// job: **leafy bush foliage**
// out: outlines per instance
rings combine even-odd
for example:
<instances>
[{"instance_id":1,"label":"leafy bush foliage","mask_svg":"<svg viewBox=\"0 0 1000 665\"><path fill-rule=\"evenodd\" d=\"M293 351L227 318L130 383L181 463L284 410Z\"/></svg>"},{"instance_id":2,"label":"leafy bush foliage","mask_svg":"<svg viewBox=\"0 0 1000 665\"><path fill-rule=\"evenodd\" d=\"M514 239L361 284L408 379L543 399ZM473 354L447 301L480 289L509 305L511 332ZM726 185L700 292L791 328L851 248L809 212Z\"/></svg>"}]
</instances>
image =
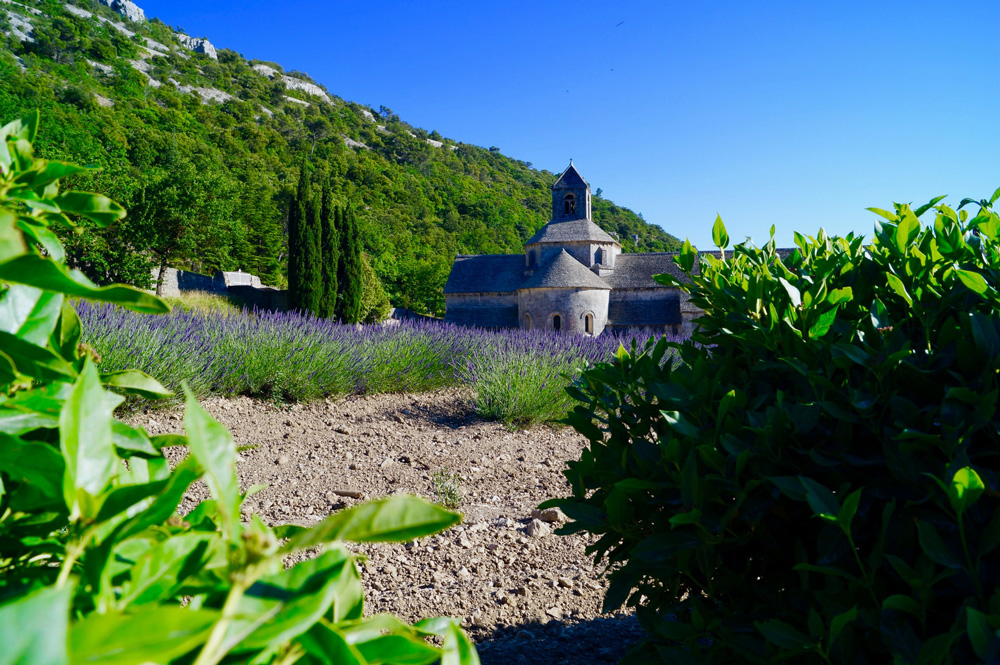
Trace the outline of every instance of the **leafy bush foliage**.
<instances>
[{"instance_id":1,"label":"leafy bush foliage","mask_svg":"<svg viewBox=\"0 0 1000 665\"><path fill-rule=\"evenodd\" d=\"M677 259L688 279L674 282L705 312L691 341L620 350L616 360L586 371L572 392L580 402L569 421L591 441L581 458L568 464L573 497L555 501L572 519L568 532L587 530L601 537L590 550L610 563L610 585L603 608L634 605L650 639L632 653L632 662L954 663L995 662L1000 655L1000 497L997 478L1000 470L1000 219L992 208L1000 192L987 201L963 201L957 212L935 200L915 210L897 203L893 212L871 209L882 217L868 246L860 236L797 238L792 252L742 243L727 256L728 237L720 219L714 228L721 255L697 254L688 243ZM662 365L661 355L674 346L682 364ZM925 228L917 218L933 212L935 220Z\"/></svg>"},{"instance_id":2,"label":"leafy bush foliage","mask_svg":"<svg viewBox=\"0 0 1000 665\"><path fill-rule=\"evenodd\" d=\"M125 215L122 208L103 196L59 189L59 178L82 170L76 166L33 159L32 147L38 115L0 128L0 282L5 284L0 295L0 645L0 664L133 663L307 663L316 665L382 663L479 663L474 649L455 621L439 617L408 626L389 616L363 617L362 587L354 556L342 542L406 541L445 529L460 520L458 515L413 497L394 496L335 513L311 529L292 525L270 528L257 515L242 520L241 503L258 488L241 491L235 472L236 446L229 433L187 394L185 435L151 436L112 417L125 392L151 397L170 395L156 380L136 370L100 374L94 352L81 341L81 324L66 296L111 302L141 312L166 312L167 306L157 298L124 286L97 288L79 272L66 270L63 250L51 227L70 224L69 213L104 225ZM182 518L176 511L188 487L202 478L213 496ZM186 444L190 454L171 470L161 448ZM285 569L285 557L318 547L318 555Z\"/></svg>"}]
</instances>

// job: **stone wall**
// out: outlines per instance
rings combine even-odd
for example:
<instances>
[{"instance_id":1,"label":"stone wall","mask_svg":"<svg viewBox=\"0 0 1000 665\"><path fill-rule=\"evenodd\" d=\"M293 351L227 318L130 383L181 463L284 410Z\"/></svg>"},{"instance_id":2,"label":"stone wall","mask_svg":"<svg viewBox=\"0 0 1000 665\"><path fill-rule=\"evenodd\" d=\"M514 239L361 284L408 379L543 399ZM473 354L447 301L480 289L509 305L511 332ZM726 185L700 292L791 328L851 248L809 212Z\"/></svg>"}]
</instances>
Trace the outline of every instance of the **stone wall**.
<instances>
[{"instance_id":1,"label":"stone wall","mask_svg":"<svg viewBox=\"0 0 1000 665\"><path fill-rule=\"evenodd\" d=\"M593 318L593 334L599 336L606 326L610 291L601 289L559 288L536 288L518 291L518 302L521 327L526 327L526 315L531 315L531 329L553 330L553 318L555 314L561 317L561 332L580 334L586 334L586 317L590 314Z\"/></svg>"},{"instance_id":2,"label":"stone wall","mask_svg":"<svg viewBox=\"0 0 1000 665\"><path fill-rule=\"evenodd\" d=\"M164 272L164 277L161 293L162 297L180 297L186 292L207 292L227 296L237 305L252 308L283 311L287 309L287 292L269 287L263 285L258 277L249 273L237 272L217 272L213 277L192 272L168 268ZM151 275L155 287L159 273L159 269L153 269Z\"/></svg>"},{"instance_id":3,"label":"stone wall","mask_svg":"<svg viewBox=\"0 0 1000 665\"><path fill-rule=\"evenodd\" d=\"M518 299L515 293L482 293L480 294L445 294L446 306L445 322L463 326L490 328L518 328Z\"/></svg>"},{"instance_id":4,"label":"stone wall","mask_svg":"<svg viewBox=\"0 0 1000 665\"><path fill-rule=\"evenodd\" d=\"M637 288L635 289L614 289L611 293L609 303L608 326L610 330L639 329L647 328L678 334L690 331L685 326L685 312L681 304L687 300L678 288Z\"/></svg>"}]
</instances>

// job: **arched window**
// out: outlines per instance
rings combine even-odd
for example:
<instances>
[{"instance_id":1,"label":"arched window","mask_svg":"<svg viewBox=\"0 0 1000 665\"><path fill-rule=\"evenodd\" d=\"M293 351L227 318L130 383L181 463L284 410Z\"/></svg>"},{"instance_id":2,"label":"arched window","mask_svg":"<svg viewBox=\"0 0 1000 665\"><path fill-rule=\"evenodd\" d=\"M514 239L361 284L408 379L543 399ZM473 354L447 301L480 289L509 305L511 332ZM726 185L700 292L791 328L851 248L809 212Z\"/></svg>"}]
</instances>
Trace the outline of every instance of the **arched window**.
<instances>
[{"instance_id":1,"label":"arched window","mask_svg":"<svg viewBox=\"0 0 1000 665\"><path fill-rule=\"evenodd\" d=\"M561 317L558 313L552 316L552 322L553 330L557 332L561 331Z\"/></svg>"},{"instance_id":2,"label":"arched window","mask_svg":"<svg viewBox=\"0 0 1000 665\"><path fill-rule=\"evenodd\" d=\"M536 267L536 255L534 251L529 251L528 256L528 268L532 268Z\"/></svg>"},{"instance_id":3,"label":"arched window","mask_svg":"<svg viewBox=\"0 0 1000 665\"><path fill-rule=\"evenodd\" d=\"M594 331L594 315L588 312L585 316L585 333L593 335Z\"/></svg>"},{"instance_id":4,"label":"arched window","mask_svg":"<svg viewBox=\"0 0 1000 665\"><path fill-rule=\"evenodd\" d=\"M604 264L604 254L603 249L599 248L595 251L594 258L594 264Z\"/></svg>"},{"instance_id":5,"label":"arched window","mask_svg":"<svg viewBox=\"0 0 1000 665\"><path fill-rule=\"evenodd\" d=\"M526 313L524 317L524 326L526 330L532 330L532 319L530 313Z\"/></svg>"},{"instance_id":6,"label":"arched window","mask_svg":"<svg viewBox=\"0 0 1000 665\"><path fill-rule=\"evenodd\" d=\"M575 195L570 193L565 195L564 202L564 214L566 215L575 214Z\"/></svg>"}]
</instances>

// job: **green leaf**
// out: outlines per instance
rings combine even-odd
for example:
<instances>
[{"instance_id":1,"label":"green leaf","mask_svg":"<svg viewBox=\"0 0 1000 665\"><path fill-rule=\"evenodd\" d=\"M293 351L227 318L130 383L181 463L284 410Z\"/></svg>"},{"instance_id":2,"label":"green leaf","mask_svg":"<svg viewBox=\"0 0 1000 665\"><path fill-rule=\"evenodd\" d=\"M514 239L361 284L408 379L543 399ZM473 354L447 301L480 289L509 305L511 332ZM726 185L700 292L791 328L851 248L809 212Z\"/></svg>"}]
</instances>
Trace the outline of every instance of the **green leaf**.
<instances>
[{"instance_id":1,"label":"green leaf","mask_svg":"<svg viewBox=\"0 0 1000 665\"><path fill-rule=\"evenodd\" d=\"M962 565L958 558L953 554L941 538L936 529L930 523L917 519L918 539L922 550L933 562L951 569L960 569Z\"/></svg>"},{"instance_id":2,"label":"green leaf","mask_svg":"<svg viewBox=\"0 0 1000 665\"><path fill-rule=\"evenodd\" d=\"M3 142L8 137L24 140L30 143L34 143L40 119L39 111L36 109L19 119L11 122L0 128L0 142Z\"/></svg>"},{"instance_id":3,"label":"green leaf","mask_svg":"<svg viewBox=\"0 0 1000 665\"><path fill-rule=\"evenodd\" d=\"M308 531L296 535L285 546L284 551L294 551L311 548L322 544L340 541L363 542L403 542L439 532L460 522L461 516L417 497L402 495L395 495L382 499L368 502L337 512Z\"/></svg>"},{"instance_id":4,"label":"green leaf","mask_svg":"<svg viewBox=\"0 0 1000 665\"><path fill-rule=\"evenodd\" d=\"M985 486L982 480L975 470L970 467L965 467L958 470L954 476L948 493L953 509L960 515L977 502L985 490Z\"/></svg>"},{"instance_id":5,"label":"green leaf","mask_svg":"<svg viewBox=\"0 0 1000 665\"><path fill-rule=\"evenodd\" d=\"M92 614L72 626L69 643L71 662L75 665L90 663L97 665L134 665L138 663L167 663L204 643L212 627L220 617L220 613L214 610L201 609L197 611L176 606L165 605L126 613Z\"/></svg>"},{"instance_id":6,"label":"green leaf","mask_svg":"<svg viewBox=\"0 0 1000 665\"><path fill-rule=\"evenodd\" d=\"M673 531L666 533L658 533L647 537L637 543L631 551L632 558L643 561L657 563L671 559L682 553L697 549L702 545L701 539L695 534L689 531Z\"/></svg>"},{"instance_id":7,"label":"green leaf","mask_svg":"<svg viewBox=\"0 0 1000 665\"><path fill-rule=\"evenodd\" d=\"M149 458L155 458L161 455L160 449L155 446L143 429L131 427L122 422L115 420L112 425L112 431L115 447L118 453L122 458L127 459L137 455Z\"/></svg>"},{"instance_id":8,"label":"green leaf","mask_svg":"<svg viewBox=\"0 0 1000 665\"><path fill-rule=\"evenodd\" d=\"M882 209L873 207L867 208L867 210L872 212L892 222L896 222L897 218L896 214Z\"/></svg>"},{"instance_id":9,"label":"green leaf","mask_svg":"<svg viewBox=\"0 0 1000 665\"><path fill-rule=\"evenodd\" d=\"M809 329L808 336L813 339L817 339L823 336L829 331L836 319L837 309L836 306L831 309L824 312L820 315L816 321Z\"/></svg>"},{"instance_id":10,"label":"green leaf","mask_svg":"<svg viewBox=\"0 0 1000 665\"><path fill-rule=\"evenodd\" d=\"M18 216L14 212L0 205L0 261L25 253L27 248L22 232L17 228ZM0 155L4 150L5 147L0 140Z\"/></svg>"},{"instance_id":11,"label":"green leaf","mask_svg":"<svg viewBox=\"0 0 1000 665\"><path fill-rule=\"evenodd\" d=\"M853 300L853 292L851 287L843 287L845 288L832 289L827 296L827 303L834 306Z\"/></svg>"},{"instance_id":12,"label":"green leaf","mask_svg":"<svg viewBox=\"0 0 1000 665\"><path fill-rule=\"evenodd\" d=\"M887 272L886 277L889 285L897 295L904 299L908 305L912 304L912 299L906 290L901 280L895 275Z\"/></svg>"},{"instance_id":13,"label":"green leaf","mask_svg":"<svg viewBox=\"0 0 1000 665\"><path fill-rule=\"evenodd\" d=\"M303 561L288 569L262 578L248 589L238 605L237 617L227 635L224 645L225 649L254 650L277 646L306 632L324 616L331 607L335 622L361 617L363 600L361 582L351 553L339 545L328 550L316 558Z\"/></svg>"},{"instance_id":14,"label":"green leaf","mask_svg":"<svg viewBox=\"0 0 1000 665\"><path fill-rule=\"evenodd\" d=\"M47 348L33 344L7 332L0 331L0 347L6 357L10 359L18 372L43 382L54 381L70 381L76 377L75 371L71 365Z\"/></svg>"},{"instance_id":15,"label":"green leaf","mask_svg":"<svg viewBox=\"0 0 1000 665\"><path fill-rule=\"evenodd\" d=\"M998 638L997 632L991 626L986 615L982 612L971 607L966 607L967 633L976 655L985 662L991 655L991 644Z\"/></svg>"},{"instance_id":16,"label":"green leaf","mask_svg":"<svg viewBox=\"0 0 1000 665\"><path fill-rule=\"evenodd\" d=\"M824 518L832 520L837 520L838 515L840 514L841 508L836 498L831 491L813 479L799 475L799 480L803 487L806 493L806 498L815 515Z\"/></svg>"},{"instance_id":17,"label":"green leaf","mask_svg":"<svg viewBox=\"0 0 1000 665\"><path fill-rule=\"evenodd\" d=\"M924 612L922 607L915 599L910 596L899 594L894 594L884 599L882 603L882 610L890 609L907 613L923 621L924 616Z\"/></svg>"},{"instance_id":18,"label":"green leaf","mask_svg":"<svg viewBox=\"0 0 1000 665\"><path fill-rule=\"evenodd\" d=\"M119 608L155 603L172 599L188 577L200 572L204 562L211 558L210 548L213 542L219 542L216 534L186 533L170 537L148 550L138 559L125 576L117 603Z\"/></svg>"},{"instance_id":19,"label":"green leaf","mask_svg":"<svg viewBox=\"0 0 1000 665\"><path fill-rule=\"evenodd\" d=\"M22 285L10 285L0 300L0 330L14 335L27 342L44 347L58 322L63 302L62 295Z\"/></svg>"},{"instance_id":20,"label":"green leaf","mask_svg":"<svg viewBox=\"0 0 1000 665\"><path fill-rule=\"evenodd\" d=\"M954 269L957 275L964 286L976 293L982 295L989 289L987 283L981 274L969 270L959 269Z\"/></svg>"},{"instance_id":21,"label":"green leaf","mask_svg":"<svg viewBox=\"0 0 1000 665\"><path fill-rule=\"evenodd\" d=\"M858 508L863 488L859 488L847 496L837 516L837 522L841 527L845 534L850 534L851 524Z\"/></svg>"},{"instance_id":22,"label":"green leaf","mask_svg":"<svg viewBox=\"0 0 1000 665\"><path fill-rule=\"evenodd\" d=\"M721 249L727 248L729 244L729 237L726 228L720 215L717 215L712 231L713 242L715 246Z\"/></svg>"},{"instance_id":23,"label":"green leaf","mask_svg":"<svg viewBox=\"0 0 1000 665\"><path fill-rule=\"evenodd\" d=\"M443 647L444 653L441 659L441 665L480 665L480 660L473 644L462 630L458 622L453 619L440 618L426 619L417 623L416 628L433 633L443 638Z\"/></svg>"},{"instance_id":24,"label":"green leaf","mask_svg":"<svg viewBox=\"0 0 1000 665\"><path fill-rule=\"evenodd\" d=\"M61 211L67 213L78 214L95 222L100 226L105 226L126 216L125 210L121 205L102 195L77 191L68 191L55 197L54 201Z\"/></svg>"},{"instance_id":25,"label":"green leaf","mask_svg":"<svg viewBox=\"0 0 1000 665\"><path fill-rule=\"evenodd\" d=\"M116 372L101 374L101 380L106 386L119 389L126 393L139 395L149 399L158 399L173 396L173 392L163 386L158 381L147 374L138 370L125 370Z\"/></svg>"},{"instance_id":26,"label":"green leaf","mask_svg":"<svg viewBox=\"0 0 1000 665\"><path fill-rule=\"evenodd\" d=\"M770 642L782 649L800 651L810 649L816 645L817 642L785 622L775 619L755 623L756 628Z\"/></svg>"},{"instance_id":27,"label":"green leaf","mask_svg":"<svg viewBox=\"0 0 1000 665\"><path fill-rule=\"evenodd\" d=\"M91 499L102 493L118 472L119 464L115 453L112 429L112 414L117 402L102 388L96 368L88 359L60 414L60 446L66 465L66 473L64 479L64 499L74 516L96 517L97 507Z\"/></svg>"},{"instance_id":28,"label":"green leaf","mask_svg":"<svg viewBox=\"0 0 1000 665\"><path fill-rule=\"evenodd\" d=\"M367 641L354 644L365 660L372 665L385 663L395 665L428 665L439 662L441 655L440 651L421 639L398 634L390 634L379 636Z\"/></svg>"},{"instance_id":29,"label":"green leaf","mask_svg":"<svg viewBox=\"0 0 1000 665\"><path fill-rule=\"evenodd\" d=\"M852 607L851 609L839 614L831 621L829 633L828 648L832 646L846 626L857 619L857 611L856 607Z\"/></svg>"},{"instance_id":30,"label":"green leaf","mask_svg":"<svg viewBox=\"0 0 1000 665\"><path fill-rule=\"evenodd\" d=\"M920 224L916 217L911 212L908 214L904 214L899 220L894 236L894 243L897 249L901 252L905 252L907 248L915 238L919 232Z\"/></svg>"},{"instance_id":31,"label":"green leaf","mask_svg":"<svg viewBox=\"0 0 1000 665\"><path fill-rule=\"evenodd\" d=\"M113 303L141 313L165 313L170 311L170 307L157 297L131 287L118 285L98 287L78 271L70 271L50 259L34 254L23 254L0 263L0 280L14 284L22 284L71 296Z\"/></svg>"},{"instance_id":32,"label":"green leaf","mask_svg":"<svg viewBox=\"0 0 1000 665\"><path fill-rule=\"evenodd\" d=\"M694 509L687 512L676 514L669 519L672 528L676 528L679 526L689 524L698 524L702 516L702 511L698 509Z\"/></svg>"},{"instance_id":33,"label":"green leaf","mask_svg":"<svg viewBox=\"0 0 1000 665\"><path fill-rule=\"evenodd\" d=\"M52 334L49 343L65 360L72 362L76 360L78 347L82 334L82 324L72 305L64 298L62 308L62 313Z\"/></svg>"},{"instance_id":34,"label":"green leaf","mask_svg":"<svg viewBox=\"0 0 1000 665\"><path fill-rule=\"evenodd\" d=\"M353 645L349 644L338 628L323 622L313 624L308 632L301 636L296 640L313 659L321 665L367 665L360 653Z\"/></svg>"},{"instance_id":35,"label":"green leaf","mask_svg":"<svg viewBox=\"0 0 1000 665\"><path fill-rule=\"evenodd\" d=\"M23 440L4 434L0 434L0 470L8 475L11 481L19 483L20 487L9 499L11 508L16 511L30 511L53 510L61 508L63 504L63 478L65 471L65 464L59 452L53 446L43 443ZM8 493L13 489L8 486Z\"/></svg>"},{"instance_id":36,"label":"green leaf","mask_svg":"<svg viewBox=\"0 0 1000 665\"><path fill-rule=\"evenodd\" d=\"M237 526L239 521L240 493L236 473L236 445L227 429L203 409L185 383L186 405L184 424L188 439L188 446L191 454L204 469L206 482L213 497L217 503L224 533L231 542L238 542Z\"/></svg>"},{"instance_id":37,"label":"green leaf","mask_svg":"<svg viewBox=\"0 0 1000 665\"><path fill-rule=\"evenodd\" d=\"M777 278L788 295L793 307L799 307L802 303L800 291L783 277Z\"/></svg>"},{"instance_id":38,"label":"green leaf","mask_svg":"<svg viewBox=\"0 0 1000 665\"><path fill-rule=\"evenodd\" d=\"M0 606L0 665L68 665L67 639L71 600L73 596L73 586L68 584L60 588L50 587L39 590Z\"/></svg>"}]
</instances>

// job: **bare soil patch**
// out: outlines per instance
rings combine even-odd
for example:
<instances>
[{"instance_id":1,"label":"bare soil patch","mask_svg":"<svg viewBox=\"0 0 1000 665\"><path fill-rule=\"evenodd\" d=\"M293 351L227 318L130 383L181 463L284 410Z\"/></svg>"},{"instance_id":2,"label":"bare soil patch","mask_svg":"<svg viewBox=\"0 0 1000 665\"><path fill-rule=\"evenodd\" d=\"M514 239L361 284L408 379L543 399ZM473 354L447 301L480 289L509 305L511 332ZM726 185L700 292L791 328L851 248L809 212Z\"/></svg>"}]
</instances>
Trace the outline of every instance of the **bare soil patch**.
<instances>
[{"instance_id":1,"label":"bare soil patch","mask_svg":"<svg viewBox=\"0 0 1000 665\"><path fill-rule=\"evenodd\" d=\"M441 469L460 474L464 523L440 535L407 544L353 545L369 558L362 568L368 613L392 613L408 621L435 615L457 616L477 642L483 663L615 663L642 634L633 616L622 614L598 619L606 583L583 551L590 540L584 535L560 536L551 533L558 524L532 518L532 511L545 499L566 495L565 461L578 458L586 440L570 428L541 427L512 431L499 423L482 421L474 413L466 392L454 389L424 394L380 395L289 406L244 398L204 400L204 407L230 429L238 445L253 447L240 453L238 472L242 488L265 483L269 487L247 501L247 507L271 524L296 523L308 525L360 500L401 492L435 499L433 474ZM155 410L129 418L154 434L181 432L181 410ZM195 486L182 509L189 509L208 496L206 487ZM176 460L183 452L167 451Z\"/></svg>"}]
</instances>

